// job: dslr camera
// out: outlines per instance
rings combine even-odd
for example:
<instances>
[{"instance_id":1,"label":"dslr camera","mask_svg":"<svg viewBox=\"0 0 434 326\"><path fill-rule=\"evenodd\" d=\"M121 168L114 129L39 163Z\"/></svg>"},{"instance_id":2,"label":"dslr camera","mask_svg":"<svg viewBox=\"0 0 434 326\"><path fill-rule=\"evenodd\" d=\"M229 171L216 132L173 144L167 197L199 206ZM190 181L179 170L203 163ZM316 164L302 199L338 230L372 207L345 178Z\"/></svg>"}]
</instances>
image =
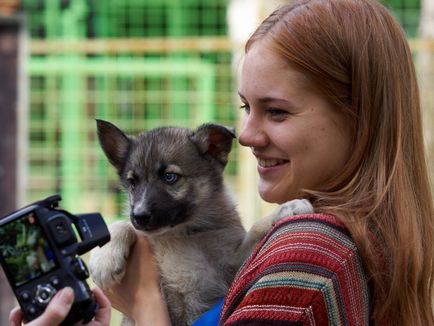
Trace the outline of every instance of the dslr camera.
<instances>
[{"instance_id":1,"label":"dslr camera","mask_svg":"<svg viewBox=\"0 0 434 326\"><path fill-rule=\"evenodd\" d=\"M62 288L69 286L73 289L75 297L71 310L62 325L70 325L80 321L87 323L95 316L98 306L93 295L86 281L89 275L86 265L79 256L98 246L102 246L110 240L110 235L107 227L101 215L97 213L74 215L57 207L61 199L60 195L54 195L23 208L0 219L0 261L10 284L28 322L37 318L44 310L54 295Z\"/></svg>"}]
</instances>

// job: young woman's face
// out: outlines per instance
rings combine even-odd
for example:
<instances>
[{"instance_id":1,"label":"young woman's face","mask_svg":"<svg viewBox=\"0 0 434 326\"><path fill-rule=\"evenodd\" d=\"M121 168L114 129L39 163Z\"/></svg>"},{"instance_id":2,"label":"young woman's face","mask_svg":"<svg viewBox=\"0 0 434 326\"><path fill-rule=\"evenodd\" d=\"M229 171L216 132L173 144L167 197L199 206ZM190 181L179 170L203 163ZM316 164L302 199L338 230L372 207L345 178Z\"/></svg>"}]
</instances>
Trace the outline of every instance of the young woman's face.
<instances>
[{"instance_id":1,"label":"young woman's face","mask_svg":"<svg viewBox=\"0 0 434 326\"><path fill-rule=\"evenodd\" d=\"M242 145L251 147L253 153L257 159L259 176L258 192L266 202L281 203L301 197L301 189L319 190L324 183L339 174L348 158L350 149L350 132L348 124L342 115L336 111L326 99L307 87L308 81L304 75L291 67L269 49L263 41L259 41L246 54L242 69L239 93L245 112L243 116L239 141Z\"/></svg>"}]
</instances>

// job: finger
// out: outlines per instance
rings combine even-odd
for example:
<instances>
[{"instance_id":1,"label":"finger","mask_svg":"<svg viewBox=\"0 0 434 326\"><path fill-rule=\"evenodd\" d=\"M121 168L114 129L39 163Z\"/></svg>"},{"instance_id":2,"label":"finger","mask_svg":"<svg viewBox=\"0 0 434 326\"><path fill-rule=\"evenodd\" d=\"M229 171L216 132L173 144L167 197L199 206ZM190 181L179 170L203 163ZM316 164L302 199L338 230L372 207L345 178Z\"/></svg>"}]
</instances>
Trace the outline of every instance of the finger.
<instances>
[{"instance_id":1,"label":"finger","mask_svg":"<svg viewBox=\"0 0 434 326\"><path fill-rule=\"evenodd\" d=\"M9 326L18 326L22 324L24 316L22 310L21 311L20 307L16 307L10 312L9 317Z\"/></svg>"},{"instance_id":2,"label":"finger","mask_svg":"<svg viewBox=\"0 0 434 326\"><path fill-rule=\"evenodd\" d=\"M68 314L72 305L74 298L74 293L71 287L66 287L58 292L52 299L43 314L32 322L31 324L40 325L59 325L65 318Z\"/></svg>"},{"instance_id":3,"label":"finger","mask_svg":"<svg viewBox=\"0 0 434 326\"><path fill-rule=\"evenodd\" d=\"M96 287L92 290L93 292L96 300L99 305L99 308L96 314L95 318L95 322L99 325L109 325L111 317L111 304L108 298L106 297L101 289L97 287Z\"/></svg>"}]
</instances>

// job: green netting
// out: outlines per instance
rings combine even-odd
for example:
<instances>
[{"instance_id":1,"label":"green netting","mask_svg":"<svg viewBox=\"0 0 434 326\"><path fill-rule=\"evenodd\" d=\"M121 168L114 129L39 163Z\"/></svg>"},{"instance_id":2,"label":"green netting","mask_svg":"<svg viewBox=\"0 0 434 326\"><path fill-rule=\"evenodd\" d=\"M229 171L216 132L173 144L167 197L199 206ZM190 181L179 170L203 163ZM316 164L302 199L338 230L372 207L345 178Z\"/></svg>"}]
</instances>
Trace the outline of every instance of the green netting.
<instances>
[{"instance_id":1,"label":"green netting","mask_svg":"<svg viewBox=\"0 0 434 326\"><path fill-rule=\"evenodd\" d=\"M420 6L421 8L420 0L388 0L386 1L382 1L391 11L401 24L409 37L416 37L418 32L420 15Z\"/></svg>"},{"instance_id":2,"label":"green netting","mask_svg":"<svg viewBox=\"0 0 434 326\"><path fill-rule=\"evenodd\" d=\"M22 4L29 17L29 30L33 38L45 38L62 37L69 33L68 28L80 29L83 34L89 37L109 37L118 38L168 36L225 36L227 28L226 20L227 0L160 0L154 1L132 0L76 0L72 1L48 0L22 0ZM67 26L67 21L58 17L73 16L79 20L80 24L76 26Z\"/></svg>"},{"instance_id":3,"label":"green netting","mask_svg":"<svg viewBox=\"0 0 434 326\"><path fill-rule=\"evenodd\" d=\"M107 119L116 123L127 132L135 133L163 125L172 125L194 127L204 122L218 120L216 116L215 83L215 65L194 59L170 59L152 60L148 58L68 58L36 58L31 59L29 63L29 71L32 77L30 98L31 114L30 139L30 191L32 195L39 196L39 192L49 192L59 189L65 197L64 206L71 206L88 191L85 197L94 200L93 196L98 196L97 192L105 193L108 188L115 190L117 181L98 147L95 135L95 118Z\"/></svg>"},{"instance_id":4,"label":"green netting","mask_svg":"<svg viewBox=\"0 0 434 326\"><path fill-rule=\"evenodd\" d=\"M231 52L227 49L203 52L186 49L177 52L127 53L120 55L51 54L33 55L27 64L29 76L29 113L28 134L29 144L27 201L35 200L56 192L63 194L65 208L78 211L98 210L108 217L120 216L122 208L122 200L114 170L109 166L97 144L94 118L109 119L128 132L133 133L163 125L178 125L194 127L202 121L214 121L235 127L236 121L233 75L231 69ZM106 38L112 39L187 38L227 37L226 13L229 0L155 0L151 1L135 0L22 0L22 5L27 17L28 36L36 40L70 39L74 40ZM411 37L416 34L420 4L418 0L390 0L385 2L391 8ZM232 155L227 171L228 175L234 175L237 170L236 155Z\"/></svg>"},{"instance_id":5,"label":"green netting","mask_svg":"<svg viewBox=\"0 0 434 326\"><path fill-rule=\"evenodd\" d=\"M191 0L175 1L171 0L161 1L151 1L146 4L139 0L118 1L114 0L108 1L102 1L94 0L90 2L91 4L91 12L94 18L91 26L94 37L128 37L159 36L187 36L208 35L213 36L226 34L226 1L217 1L213 0L203 1Z\"/></svg>"},{"instance_id":6,"label":"green netting","mask_svg":"<svg viewBox=\"0 0 434 326\"><path fill-rule=\"evenodd\" d=\"M65 22L58 18L66 12L72 13L79 18L80 24L74 28L79 28L86 37L111 37L115 38L130 37L187 36L205 36L226 35L227 30L226 19L227 0L156 0L152 1L132 0L73 0L21 0L22 5L28 16L28 30L33 38L45 38L62 37L67 34L69 28L65 28ZM381 2L388 6L407 32L409 36L413 37L417 35L420 12L420 0L381 0Z\"/></svg>"},{"instance_id":7,"label":"green netting","mask_svg":"<svg viewBox=\"0 0 434 326\"><path fill-rule=\"evenodd\" d=\"M129 133L136 133L159 126L168 125L195 127L203 122L214 121L234 126L236 114L232 102L233 87L230 64L232 54L227 50L203 53L186 50L182 52L170 53L107 55L64 54L60 55L35 55L28 59L27 67L30 78L29 97L29 165L27 198L30 202L55 192L62 193L64 207L76 211L99 210L108 218L121 215L123 201L114 169L109 165L98 145L95 129L95 118L110 120ZM22 2L27 15L29 33L33 39L66 39L105 38L188 37L226 36L226 1L85 1L29 0ZM230 175L236 172L236 163L232 162L227 170Z\"/></svg>"}]
</instances>

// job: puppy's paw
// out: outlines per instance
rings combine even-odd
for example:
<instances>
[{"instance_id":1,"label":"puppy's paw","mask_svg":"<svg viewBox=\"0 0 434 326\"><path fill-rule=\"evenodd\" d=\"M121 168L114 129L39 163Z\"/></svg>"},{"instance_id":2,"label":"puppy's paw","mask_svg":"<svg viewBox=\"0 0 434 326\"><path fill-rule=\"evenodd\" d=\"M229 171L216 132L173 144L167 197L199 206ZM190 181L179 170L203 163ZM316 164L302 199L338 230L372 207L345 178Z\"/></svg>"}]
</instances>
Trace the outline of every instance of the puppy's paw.
<instances>
[{"instance_id":1,"label":"puppy's paw","mask_svg":"<svg viewBox=\"0 0 434 326\"><path fill-rule=\"evenodd\" d=\"M121 322L121 326L135 326L135 324L134 320L133 320L128 317L124 315L123 314Z\"/></svg>"},{"instance_id":2,"label":"puppy's paw","mask_svg":"<svg viewBox=\"0 0 434 326\"><path fill-rule=\"evenodd\" d=\"M102 289L109 288L115 284L120 282L125 273L126 261L129 255L131 245L135 242L136 236L134 229L130 223L121 221L123 222L116 222L110 225L109 229L111 236L111 240L106 245L101 248L96 248L91 251L89 266L91 276L94 282Z\"/></svg>"},{"instance_id":3,"label":"puppy's paw","mask_svg":"<svg viewBox=\"0 0 434 326\"><path fill-rule=\"evenodd\" d=\"M312 205L309 200L305 199L296 199L287 202L279 206L276 211L273 220L273 225L282 219L288 216L298 215L305 214L309 214L314 212L314 209Z\"/></svg>"}]
</instances>

